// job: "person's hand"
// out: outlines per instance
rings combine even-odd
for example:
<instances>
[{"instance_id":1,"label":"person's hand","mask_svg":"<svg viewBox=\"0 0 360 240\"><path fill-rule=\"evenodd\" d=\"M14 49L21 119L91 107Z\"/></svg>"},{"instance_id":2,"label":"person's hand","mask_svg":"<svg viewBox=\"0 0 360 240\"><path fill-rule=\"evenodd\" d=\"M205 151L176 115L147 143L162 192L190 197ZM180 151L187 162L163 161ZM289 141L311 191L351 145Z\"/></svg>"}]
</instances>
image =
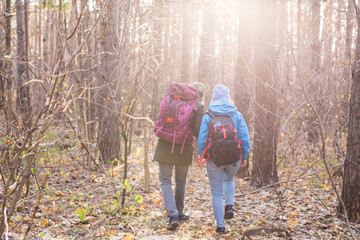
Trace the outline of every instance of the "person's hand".
<instances>
[{"instance_id":1,"label":"person's hand","mask_svg":"<svg viewBox=\"0 0 360 240\"><path fill-rule=\"evenodd\" d=\"M240 168L241 167L245 167L247 162L246 160L241 160Z\"/></svg>"}]
</instances>

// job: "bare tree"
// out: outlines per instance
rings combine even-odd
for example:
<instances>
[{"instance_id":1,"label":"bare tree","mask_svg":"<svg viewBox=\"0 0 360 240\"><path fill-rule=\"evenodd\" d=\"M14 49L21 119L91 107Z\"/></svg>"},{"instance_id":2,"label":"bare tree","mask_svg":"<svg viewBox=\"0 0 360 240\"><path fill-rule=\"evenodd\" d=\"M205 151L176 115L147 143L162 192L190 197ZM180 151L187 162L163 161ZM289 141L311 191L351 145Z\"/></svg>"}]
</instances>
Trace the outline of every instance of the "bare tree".
<instances>
[{"instance_id":1,"label":"bare tree","mask_svg":"<svg viewBox=\"0 0 360 240\"><path fill-rule=\"evenodd\" d=\"M17 67L17 102L18 108L21 114L20 119L21 123L22 123L25 130L29 124L28 122L30 119L31 114L30 111L30 104L29 87L25 84L27 80L26 66L27 54L27 47L26 40L27 31L25 22L27 21L25 13L26 3L21 1L22 0L17 0L16 3L17 9L16 13L17 27L17 52L18 50L17 58L18 62Z\"/></svg>"},{"instance_id":2,"label":"bare tree","mask_svg":"<svg viewBox=\"0 0 360 240\"><path fill-rule=\"evenodd\" d=\"M100 152L100 157L101 161L106 162L112 161L116 159L121 160L120 147L120 134L119 127L120 123L116 111L113 110L117 108L116 103L119 94L115 92L117 81L119 77L119 57L117 53L120 51L119 44L119 34L115 34L119 32L119 7L120 1L112 0L108 3L106 14L102 22L103 32L101 41L102 53L102 64L100 76L100 87L101 89L98 94L98 103L100 107L98 109L99 126L98 133L97 145Z\"/></svg>"},{"instance_id":3,"label":"bare tree","mask_svg":"<svg viewBox=\"0 0 360 240\"><path fill-rule=\"evenodd\" d=\"M166 25L168 8L167 10L166 6L167 6L165 1L157 0L155 2L157 11L154 19L152 20L153 24L152 29L153 27L153 38L154 38L152 43L154 47L153 67L151 68L153 71L151 74L153 75L152 84L153 88L151 89L152 93L151 110L151 119L155 120L158 114L159 102L160 102L159 95L159 88L163 79L165 69L164 68L164 60L165 56L164 52L167 50L166 44L170 44L165 37L165 32L169 31Z\"/></svg>"},{"instance_id":4,"label":"bare tree","mask_svg":"<svg viewBox=\"0 0 360 240\"><path fill-rule=\"evenodd\" d=\"M196 34L196 25L193 20L195 13L194 8L197 9L189 2L185 0L182 4L182 32L181 37L182 35L181 48L182 57L181 74L181 82L190 82L194 80L191 79L194 62L195 58L193 52L193 44Z\"/></svg>"},{"instance_id":5,"label":"bare tree","mask_svg":"<svg viewBox=\"0 0 360 240\"><path fill-rule=\"evenodd\" d=\"M311 30L311 38L310 42L311 46L311 66L310 68L312 72L308 90L311 94L312 98L316 99L316 105L318 108L321 101L319 97L323 94L321 94L319 81L320 77L321 55L320 50L321 52L320 31L320 1L313 1L311 8L312 17ZM316 116L310 111L307 119L309 128L308 131L308 139L309 143L314 144L318 142L318 127L316 123Z\"/></svg>"},{"instance_id":6,"label":"bare tree","mask_svg":"<svg viewBox=\"0 0 360 240\"><path fill-rule=\"evenodd\" d=\"M273 183L278 181L276 162L276 156L278 129L279 125L277 117L277 100L271 88L276 88L277 77L275 69L276 63L276 54L273 39L275 27L274 11L275 7L272 2L258 1L257 35L255 49L255 58L256 92L254 138L253 168L252 169L252 185L259 187Z\"/></svg>"},{"instance_id":7,"label":"bare tree","mask_svg":"<svg viewBox=\"0 0 360 240\"><path fill-rule=\"evenodd\" d=\"M6 41L6 46L5 50L6 54L9 54L11 50L11 16L10 12L11 4L11 0L6 0L5 11L4 11L6 15L6 20L5 31L6 37L5 35Z\"/></svg>"},{"instance_id":8,"label":"bare tree","mask_svg":"<svg viewBox=\"0 0 360 240\"><path fill-rule=\"evenodd\" d=\"M198 82L206 82L205 104L208 105L211 100L212 91L217 81L216 80L215 61L216 61L215 57L216 39L216 26L215 22L216 17L213 17L216 15L215 10L217 6L213 4L209 4L205 10L204 8L203 20L203 24L202 33L200 41L200 54L198 62Z\"/></svg>"},{"instance_id":9,"label":"bare tree","mask_svg":"<svg viewBox=\"0 0 360 240\"><path fill-rule=\"evenodd\" d=\"M346 146L347 154L345 160L342 193L342 198L350 221L360 221L360 197L358 184L360 180L360 145L358 144L360 140L360 64L360 34L357 34L354 64L352 70L352 80L351 95L349 107L349 127L347 141L347 148ZM358 5L355 4L357 21L357 32L360 33L360 10ZM344 213L343 205L339 203L339 211Z\"/></svg>"},{"instance_id":10,"label":"bare tree","mask_svg":"<svg viewBox=\"0 0 360 240\"><path fill-rule=\"evenodd\" d=\"M251 5L249 1L241 1L239 5L240 5L240 10L239 17L240 15L238 38L238 48L237 53L235 73L234 81L234 89L237 89L234 92L234 101L238 109L242 114L246 123L250 128L250 121L251 117L250 108L251 92L250 88L251 88L249 79L253 77L249 74L251 66L251 56L252 50L248 44L251 40L251 34L252 32L250 26L247 24L248 20L248 15L246 12L252 11ZM245 177L250 175L248 171L249 167L249 161L247 161L246 167L239 169L237 176L241 177Z\"/></svg>"},{"instance_id":11,"label":"bare tree","mask_svg":"<svg viewBox=\"0 0 360 240\"><path fill-rule=\"evenodd\" d=\"M13 65L11 61L10 62L12 52L11 49L12 44L11 33L11 17L13 14L11 11L11 0L6 0L5 11L6 18L5 27L5 47L4 54L2 54L2 57L6 57L8 61L2 61L1 88L1 92L0 96L5 117L5 121L8 123L15 122L15 115L13 109L13 86L14 76L11 74L13 69ZM7 123L5 133L10 136L11 129L11 125ZM8 156L6 153L6 159Z\"/></svg>"}]
</instances>

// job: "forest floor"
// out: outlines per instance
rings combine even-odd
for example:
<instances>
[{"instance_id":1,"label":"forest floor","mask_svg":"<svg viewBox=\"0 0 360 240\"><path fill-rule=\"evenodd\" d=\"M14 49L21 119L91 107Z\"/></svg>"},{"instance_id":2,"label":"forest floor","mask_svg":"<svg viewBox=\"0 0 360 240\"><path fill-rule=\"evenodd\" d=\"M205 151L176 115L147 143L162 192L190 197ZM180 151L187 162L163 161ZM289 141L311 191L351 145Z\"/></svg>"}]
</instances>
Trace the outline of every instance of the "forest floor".
<instances>
[{"instance_id":1,"label":"forest floor","mask_svg":"<svg viewBox=\"0 0 360 240\"><path fill-rule=\"evenodd\" d=\"M297 180L282 183L276 188L256 189L250 186L249 180L235 178L236 192L234 207L235 214L233 219L226 221L227 234L219 235L215 232L215 221L212 210L210 192L205 167L198 167L195 161L189 171L185 204L185 213L190 215L190 220L181 223L179 229L173 232L167 230L168 221L164 207L157 172L157 163L150 162L151 193L143 192L144 178L142 145L134 143L133 151L130 157L128 179L126 184L127 194L125 206L121 208L120 203L122 188L122 164L118 166L107 166L106 172L95 170L84 170L79 149L75 147L56 152L47 151L46 156L38 167L48 170L50 177L47 182L47 187L35 216L33 225L27 239L138 239L142 240L163 239L241 239L244 233L252 234L250 239L290 239L283 236L279 229L285 229L293 239L351 239L347 224L336 215L338 203L336 195L329 182L326 172L320 167L305 171L308 164L297 164L284 159L277 169L280 181L295 179L303 175L310 174ZM16 214L9 224L9 235L16 239L24 234L31 220L31 216L38 197L34 197L31 201L20 201ZM360 224L351 224L354 236L360 238ZM338 191L340 191L340 178L335 178ZM150 160L154 150L154 146L150 146ZM268 233L275 229L280 231Z\"/></svg>"}]
</instances>

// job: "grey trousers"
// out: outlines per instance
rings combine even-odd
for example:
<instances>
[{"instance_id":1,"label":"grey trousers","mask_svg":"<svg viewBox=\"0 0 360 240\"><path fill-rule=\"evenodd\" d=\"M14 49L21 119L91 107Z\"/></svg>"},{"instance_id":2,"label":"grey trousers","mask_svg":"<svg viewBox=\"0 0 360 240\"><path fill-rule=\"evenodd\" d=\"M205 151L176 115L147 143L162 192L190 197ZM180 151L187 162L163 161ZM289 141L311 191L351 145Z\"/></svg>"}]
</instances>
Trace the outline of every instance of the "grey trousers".
<instances>
[{"instance_id":1,"label":"grey trousers","mask_svg":"<svg viewBox=\"0 0 360 240\"><path fill-rule=\"evenodd\" d=\"M184 205L185 191L186 179L190 165L175 165L159 163L159 178L163 195L165 207L168 217L178 216L178 214L183 213ZM172 186L172 177L173 167L175 167L175 195L174 197Z\"/></svg>"}]
</instances>

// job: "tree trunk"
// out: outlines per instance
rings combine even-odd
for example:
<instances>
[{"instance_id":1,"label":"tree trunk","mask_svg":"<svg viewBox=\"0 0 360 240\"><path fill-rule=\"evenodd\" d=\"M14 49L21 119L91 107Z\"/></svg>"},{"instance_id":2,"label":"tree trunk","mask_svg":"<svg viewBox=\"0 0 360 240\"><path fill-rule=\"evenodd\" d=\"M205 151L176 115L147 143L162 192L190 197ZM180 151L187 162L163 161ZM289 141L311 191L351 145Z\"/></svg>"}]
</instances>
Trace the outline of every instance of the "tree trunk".
<instances>
[{"instance_id":1,"label":"tree trunk","mask_svg":"<svg viewBox=\"0 0 360 240\"><path fill-rule=\"evenodd\" d=\"M6 122L9 123L15 121L15 115L13 111L13 94L14 96L13 90L13 86L14 76L12 75L13 65L10 61L2 61L3 65L2 80L1 85L2 83L1 89L2 93L1 98L2 96L2 102L4 110ZM6 0L6 5L5 9L6 15L6 27L5 32L6 36L5 37L6 41L5 52L4 50L5 55L10 56L11 54L11 13L10 15L11 7L11 0ZM6 123L6 134L9 136L12 128L12 125Z\"/></svg>"},{"instance_id":2,"label":"tree trunk","mask_svg":"<svg viewBox=\"0 0 360 240\"><path fill-rule=\"evenodd\" d=\"M318 111L321 106L321 90L320 83L319 79L321 59L320 51L321 49L320 34L320 1L313 1L311 11L312 15L311 32L311 64L312 74L310 77L310 81L308 89L309 94L311 97L311 99L314 99L313 105L316 106ZM309 127L308 132L308 141L310 144L314 144L318 143L319 138L318 127L317 121L315 113L310 110L307 118Z\"/></svg>"},{"instance_id":3,"label":"tree trunk","mask_svg":"<svg viewBox=\"0 0 360 240\"><path fill-rule=\"evenodd\" d=\"M150 117L154 122L158 116L159 106L160 102L159 95L159 84L163 81L162 76L163 76L162 72L164 69L164 55L162 50L165 48L163 41L164 29L165 25L164 22L166 7L164 4L164 1L158 0L156 1L157 11L156 16L158 17L155 19L153 24L154 46L154 57L156 60L156 64L159 64L155 67L155 71L153 75L152 82L152 86L151 112ZM140 10L136 11L140 14Z\"/></svg>"},{"instance_id":4,"label":"tree trunk","mask_svg":"<svg viewBox=\"0 0 360 240\"><path fill-rule=\"evenodd\" d=\"M181 51L182 55L181 76L181 82L190 82L191 70L191 58L192 60L191 48L192 36L194 35L192 30L193 26L192 26L190 21L191 15L191 3L184 1L182 4L182 10L183 14L182 21L183 21L182 28L182 49Z\"/></svg>"},{"instance_id":5,"label":"tree trunk","mask_svg":"<svg viewBox=\"0 0 360 240\"><path fill-rule=\"evenodd\" d=\"M276 55L273 40L275 25L275 21L272 10L274 9L271 3L264 3L264 1L258 1L258 19L257 28L258 34L255 45L255 58L256 90L256 99L254 135L254 152L253 156L252 185L259 187L270 184L278 180L276 164L276 154L278 130L278 120L276 116L277 106L277 100L272 88L276 88L275 84L277 80L275 74L275 59Z\"/></svg>"},{"instance_id":6,"label":"tree trunk","mask_svg":"<svg viewBox=\"0 0 360 240\"><path fill-rule=\"evenodd\" d=\"M354 64L352 71L352 82L350 103L349 110L349 125L347 141L347 153L344 165L344 170L342 194L342 198L350 221L360 221L360 191L359 193L360 185L360 135L360 33L357 36ZM360 31L360 9L356 5L357 11L356 9L357 23L358 24L357 31L359 33ZM339 210L342 214L344 210L340 203Z\"/></svg>"},{"instance_id":7,"label":"tree trunk","mask_svg":"<svg viewBox=\"0 0 360 240\"><path fill-rule=\"evenodd\" d=\"M172 31L167 35L169 42L169 44L168 59L169 64L167 65L169 69L169 74L166 80L168 86L169 83L173 81L178 81L177 75L178 76L179 75L178 70L178 68L173 66L179 66L178 55L178 54L181 50L181 41L179 31L180 33L181 29L182 28L178 27L182 25L178 23L178 13L181 12L181 8L177 5L175 5L171 8L170 17L170 25L172 26L170 30L168 31Z\"/></svg>"},{"instance_id":8,"label":"tree trunk","mask_svg":"<svg viewBox=\"0 0 360 240\"><path fill-rule=\"evenodd\" d=\"M240 9L241 10L239 15L240 17L238 39L238 46L236 63L234 83L234 89L237 89L234 92L234 101L237 108L242 114L247 125L250 130L250 100L251 96L250 92L249 79L251 77L249 73L251 51L247 43L251 41L251 32L245 12L248 11L252 11L247 0L243 2L241 2ZM245 167L239 169L237 176L243 178L249 176L249 162L248 160ZM244 6L244 2L247 4Z\"/></svg>"},{"instance_id":9,"label":"tree trunk","mask_svg":"<svg viewBox=\"0 0 360 240\"><path fill-rule=\"evenodd\" d=\"M117 115L116 94L112 90L116 88L119 72L118 57L117 53L119 50L118 46L119 40L117 35L118 31L118 1L113 0L108 3L105 17L102 23L103 29L103 39L101 39L101 45L103 53L102 61L103 65L100 74L101 89L99 93L99 99L100 107L98 113L99 124L97 146L100 153L100 161L107 162L117 159L121 159L120 148L120 141L119 120Z\"/></svg>"},{"instance_id":10,"label":"tree trunk","mask_svg":"<svg viewBox=\"0 0 360 240\"><path fill-rule=\"evenodd\" d=\"M27 82L26 63L27 56L26 49L27 45L26 43L27 39L25 38L27 34L25 20L26 22L24 11L25 13L25 4L27 3L20 1L22 0L17 0L16 3L17 9L16 13L17 31L17 61L18 59L17 68L17 107L19 111L20 115L20 129L25 128L26 129L29 123L30 111L30 107L29 109L30 104L29 89L28 85L23 85Z\"/></svg>"},{"instance_id":11,"label":"tree trunk","mask_svg":"<svg viewBox=\"0 0 360 240\"><path fill-rule=\"evenodd\" d=\"M302 49L302 16L302 7L301 0L297 0L297 37L296 35L297 43L297 50L299 56L300 49Z\"/></svg>"},{"instance_id":12,"label":"tree trunk","mask_svg":"<svg viewBox=\"0 0 360 240\"><path fill-rule=\"evenodd\" d=\"M348 117L349 116L348 107L350 97L351 85L351 64L353 56L352 55L353 48L352 46L354 35L353 37L354 23L354 16L353 18L354 12L354 5L353 0L349 0L348 2L346 22L346 28L345 51L345 61L343 73L344 84L346 89L345 90L345 97L341 99L341 103L340 108L342 112L340 125L339 127L340 129L344 129L349 120Z\"/></svg>"},{"instance_id":13,"label":"tree trunk","mask_svg":"<svg viewBox=\"0 0 360 240\"><path fill-rule=\"evenodd\" d=\"M198 62L198 82L204 82L208 83L206 87L204 98L205 102L205 106L208 106L211 100L212 95L212 91L216 83L215 68L215 61L214 54L215 56L216 36L215 25L216 19L215 8L213 4L210 4L208 8L206 8L203 17L203 30L200 41L200 54Z\"/></svg>"},{"instance_id":14,"label":"tree trunk","mask_svg":"<svg viewBox=\"0 0 360 240\"><path fill-rule=\"evenodd\" d=\"M6 20L5 31L6 37L5 35L6 41L6 46L5 50L6 54L10 54L11 50L11 13L10 15L11 7L11 0L6 0L6 8L5 6Z\"/></svg>"},{"instance_id":15,"label":"tree trunk","mask_svg":"<svg viewBox=\"0 0 360 240\"><path fill-rule=\"evenodd\" d=\"M144 169L144 189L146 193L150 193L150 187L151 179L149 165L149 148L151 141L151 135L152 127L150 126L149 125L147 121L143 124L142 130L142 134L144 139L143 141L144 151L144 165L143 163ZM146 116L146 108L145 104L141 104L142 115L145 116Z\"/></svg>"},{"instance_id":16,"label":"tree trunk","mask_svg":"<svg viewBox=\"0 0 360 240\"><path fill-rule=\"evenodd\" d=\"M42 66L43 62L42 55L42 38L43 34L42 29L42 7L40 2L39 4L38 9L39 10L35 12L38 12L38 28L39 28L37 40L38 55L37 55L39 59L38 60L38 69L37 73L38 79L42 79L41 75L42 75L41 71L43 67Z\"/></svg>"},{"instance_id":17,"label":"tree trunk","mask_svg":"<svg viewBox=\"0 0 360 240\"><path fill-rule=\"evenodd\" d=\"M49 47L51 39L50 38L50 30L51 32L50 25L51 14L49 6L47 7L46 14L45 29L43 41L43 55L44 69L45 73L47 69L45 68L48 66L50 66L50 56Z\"/></svg>"}]
</instances>

